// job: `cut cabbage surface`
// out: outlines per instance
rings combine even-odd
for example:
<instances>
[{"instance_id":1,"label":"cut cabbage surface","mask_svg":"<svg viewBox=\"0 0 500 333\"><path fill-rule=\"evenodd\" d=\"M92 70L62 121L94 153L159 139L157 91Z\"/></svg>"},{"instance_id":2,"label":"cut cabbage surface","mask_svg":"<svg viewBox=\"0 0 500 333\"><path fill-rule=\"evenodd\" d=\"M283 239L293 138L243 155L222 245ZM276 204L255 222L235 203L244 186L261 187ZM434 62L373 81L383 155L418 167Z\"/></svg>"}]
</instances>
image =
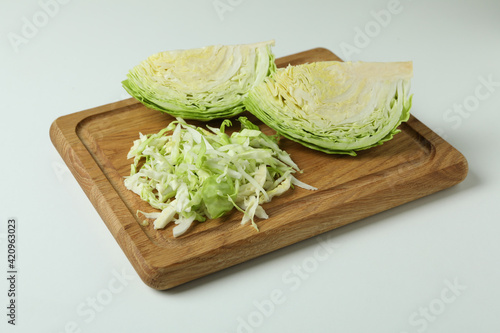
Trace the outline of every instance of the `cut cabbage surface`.
<instances>
[{"instance_id":1,"label":"cut cabbage surface","mask_svg":"<svg viewBox=\"0 0 500 333\"><path fill-rule=\"evenodd\" d=\"M207 126L208 130L188 124L181 117L156 134L142 135L135 141L127 157L134 159L130 174L123 180L126 187L161 212L140 212L147 218L154 219L154 229L162 229L174 221L173 236L177 237L185 233L195 221L203 221L220 217L235 208L243 213L241 224L251 223L257 229L255 218L264 219L268 217L262 206L276 196L283 194L294 185L310 190L317 189L296 179L293 174L300 170L287 153L279 148L276 137L266 135L245 117L238 117L243 129L229 135L225 133L225 127L231 125L230 120L224 120L219 129Z\"/></svg>"},{"instance_id":2,"label":"cut cabbage surface","mask_svg":"<svg viewBox=\"0 0 500 333\"><path fill-rule=\"evenodd\" d=\"M243 102L249 90L275 72L276 68L274 56L271 49L275 41L268 41L259 43L235 45L217 45L194 49L167 51L152 55L130 70L122 84L128 93L148 107L168 113L176 117L206 121L213 119L230 117L238 114L244 110Z\"/></svg>"},{"instance_id":3,"label":"cut cabbage surface","mask_svg":"<svg viewBox=\"0 0 500 333\"><path fill-rule=\"evenodd\" d=\"M399 131L398 126L409 119L411 106L410 83L413 73L412 62L350 62L326 61L287 67L279 70L271 77L267 78L249 93L245 103L246 108L278 133L307 147L327 153L356 155L356 151L370 148L381 144L391 139Z\"/></svg>"}]
</instances>

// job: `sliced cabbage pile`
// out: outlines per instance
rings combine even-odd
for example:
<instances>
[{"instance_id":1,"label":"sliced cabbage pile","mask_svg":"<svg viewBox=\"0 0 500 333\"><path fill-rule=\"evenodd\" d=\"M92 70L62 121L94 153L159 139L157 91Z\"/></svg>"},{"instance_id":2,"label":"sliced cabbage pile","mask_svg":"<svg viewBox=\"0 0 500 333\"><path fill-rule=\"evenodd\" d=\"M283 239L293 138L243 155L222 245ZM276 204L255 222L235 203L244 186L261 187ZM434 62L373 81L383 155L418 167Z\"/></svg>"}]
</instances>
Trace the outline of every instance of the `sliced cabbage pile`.
<instances>
[{"instance_id":1,"label":"sliced cabbage pile","mask_svg":"<svg viewBox=\"0 0 500 333\"><path fill-rule=\"evenodd\" d=\"M173 236L177 237L185 233L195 221L203 221L220 217L235 208L243 213L241 224L251 223L256 228L255 217L264 219L268 217L261 205L282 194L295 185L311 190L316 189L294 178L294 173L300 171L289 155L278 147L276 136L268 136L261 132L259 128L244 117L238 117L242 129L229 135L225 133L226 126L231 126L230 120L224 120L219 129L207 126L208 130L188 124L182 118L178 118L157 134L141 135L134 143L127 157L134 158L130 174L124 179L125 186L161 212L141 212L146 218L154 219L154 229L162 229L174 221Z\"/></svg>"},{"instance_id":2,"label":"sliced cabbage pile","mask_svg":"<svg viewBox=\"0 0 500 333\"><path fill-rule=\"evenodd\" d=\"M287 67L279 70L271 77L267 78L250 92L245 102L246 108L278 133L307 147L327 153L334 153L356 155L356 151L379 145L391 139L398 131L397 126L409 119L411 106L410 81L413 71L411 62L376 63L370 62L349 62L327 61Z\"/></svg>"},{"instance_id":3,"label":"sliced cabbage pile","mask_svg":"<svg viewBox=\"0 0 500 333\"><path fill-rule=\"evenodd\" d=\"M249 90L264 80L268 76L276 71L275 58L271 50L274 41L251 44L233 45L217 45L194 49L167 51L154 54L130 70L126 79L121 83L127 92L148 107L165 112L177 117L207 121L218 118L226 118L240 114L244 110L243 102Z\"/></svg>"}]
</instances>

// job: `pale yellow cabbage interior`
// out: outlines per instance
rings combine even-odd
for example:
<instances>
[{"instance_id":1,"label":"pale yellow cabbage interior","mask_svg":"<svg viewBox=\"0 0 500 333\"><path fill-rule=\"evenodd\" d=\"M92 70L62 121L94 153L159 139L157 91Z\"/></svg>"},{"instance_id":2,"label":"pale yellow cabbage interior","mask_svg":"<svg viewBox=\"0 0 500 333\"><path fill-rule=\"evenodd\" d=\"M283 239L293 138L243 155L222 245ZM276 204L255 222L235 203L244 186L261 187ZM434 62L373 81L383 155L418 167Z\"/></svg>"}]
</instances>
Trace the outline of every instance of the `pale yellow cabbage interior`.
<instances>
[{"instance_id":1,"label":"pale yellow cabbage interior","mask_svg":"<svg viewBox=\"0 0 500 333\"><path fill-rule=\"evenodd\" d=\"M409 79L413 76L412 62L383 63L371 62L318 62L303 66L290 66L277 72L274 83L268 80L268 87L276 98L287 104L286 111L290 113L286 116L298 119L306 119L320 127L353 123L361 123L367 120L375 110L390 109L389 105L382 104L392 102L387 97L387 92L395 91L401 80Z\"/></svg>"},{"instance_id":2,"label":"pale yellow cabbage interior","mask_svg":"<svg viewBox=\"0 0 500 333\"><path fill-rule=\"evenodd\" d=\"M229 85L233 82L246 81L248 78L249 71L253 70L257 55L256 53L260 44L263 46L269 44L268 42L244 45L224 46L220 45L216 45L193 49L175 51L161 52L151 56L147 60L148 65L144 66L153 81L175 91L181 91L188 94L192 94L203 93L224 85ZM261 73L262 77L257 79L258 83L264 78L266 73Z\"/></svg>"}]
</instances>

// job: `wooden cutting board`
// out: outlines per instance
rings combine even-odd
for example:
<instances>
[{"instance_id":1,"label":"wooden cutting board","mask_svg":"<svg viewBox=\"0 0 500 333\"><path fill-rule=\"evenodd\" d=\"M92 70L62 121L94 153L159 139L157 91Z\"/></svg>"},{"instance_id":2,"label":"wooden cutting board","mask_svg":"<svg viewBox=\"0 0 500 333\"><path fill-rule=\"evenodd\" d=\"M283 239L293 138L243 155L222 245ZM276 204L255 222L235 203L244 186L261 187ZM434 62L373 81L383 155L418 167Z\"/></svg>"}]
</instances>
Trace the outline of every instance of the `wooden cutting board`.
<instances>
[{"instance_id":1,"label":"wooden cutting board","mask_svg":"<svg viewBox=\"0 0 500 333\"><path fill-rule=\"evenodd\" d=\"M124 187L123 177L129 174L131 161L125 158L138 134L156 133L174 119L170 115L148 109L133 98L64 116L55 120L50 129L51 140L141 278L150 287L161 290L173 287L333 229L452 186L462 181L466 176L468 169L464 156L414 117L400 126L401 132L392 140L380 146L361 152L357 156L329 155L309 149L286 139L280 143L304 172L297 177L304 182L317 187L317 192L296 188L264 205L270 219L258 221L259 232L249 226L240 225L241 213L235 210L225 217L196 224L184 236L172 238L172 225L163 230L154 230L152 224L144 227L136 214L137 210L152 211L148 204ZM276 59L279 67L317 61L341 60L323 47ZM247 115L257 123L266 134L273 133L269 128ZM190 122L203 127L203 123Z\"/></svg>"}]
</instances>

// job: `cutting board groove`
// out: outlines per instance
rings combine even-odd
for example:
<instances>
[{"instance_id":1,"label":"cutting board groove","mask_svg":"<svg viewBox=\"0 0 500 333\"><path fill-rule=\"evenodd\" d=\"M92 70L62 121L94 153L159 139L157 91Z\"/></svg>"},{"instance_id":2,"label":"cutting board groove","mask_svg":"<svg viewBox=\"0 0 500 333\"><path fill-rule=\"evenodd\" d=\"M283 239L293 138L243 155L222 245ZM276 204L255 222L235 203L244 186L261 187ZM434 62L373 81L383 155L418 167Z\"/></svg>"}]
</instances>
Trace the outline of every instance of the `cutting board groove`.
<instances>
[{"instance_id":1,"label":"cutting board groove","mask_svg":"<svg viewBox=\"0 0 500 333\"><path fill-rule=\"evenodd\" d=\"M144 226L134 212L138 210L153 211L150 206L124 187L123 177L129 174L131 161L125 158L138 134L156 133L174 119L171 116L145 107L133 98L62 116L53 122L50 129L51 140L106 225L143 281L154 289L167 289L270 252L460 183L467 175L467 162L463 155L414 117L400 126L401 132L392 140L380 146L361 152L356 156L329 155L309 149L284 138L280 143L304 172L297 176L300 180L317 187L318 192L295 188L263 206L271 218L258 222L260 233L248 226L240 226L241 214L236 210L221 218L197 224L186 234L178 238L172 238L172 225L163 230L154 230L152 225ZM341 60L325 48L315 48L275 60L279 67L317 61ZM245 113L268 135L274 132L249 114ZM189 121L204 127L205 123ZM211 121L210 125L217 126L218 121Z\"/></svg>"}]
</instances>

